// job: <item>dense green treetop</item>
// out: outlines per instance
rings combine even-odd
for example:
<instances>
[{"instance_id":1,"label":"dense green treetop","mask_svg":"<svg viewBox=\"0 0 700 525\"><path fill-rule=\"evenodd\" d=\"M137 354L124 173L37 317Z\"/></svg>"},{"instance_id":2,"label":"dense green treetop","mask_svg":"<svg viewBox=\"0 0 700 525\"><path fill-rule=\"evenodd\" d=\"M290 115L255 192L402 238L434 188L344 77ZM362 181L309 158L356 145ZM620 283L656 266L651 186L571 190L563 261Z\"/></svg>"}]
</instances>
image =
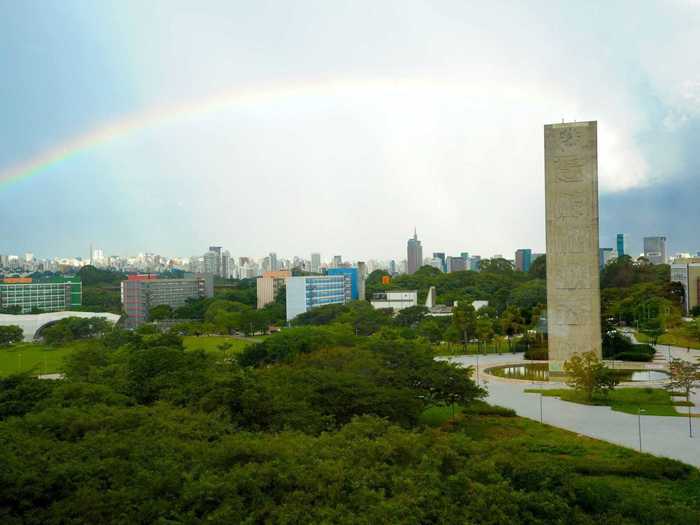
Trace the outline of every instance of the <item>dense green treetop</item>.
<instances>
[{"instance_id":1,"label":"dense green treetop","mask_svg":"<svg viewBox=\"0 0 700 525\"><path fill-rule=\"evenodd\" d=\"M471 371L434 360L427 342L402 338L397 327L383 328L370 337L355 336L350 323L335 323L321 327L303 326L282 331L237 360L198 351L185 351L178 334L112 330L70 356L64 380L48 381L21 375L0 379L0 520L3 524L100 523L476 523L500 524L697 523L700 519L700 477L695 469L674 461L642 454L513 417L513 413L478 401L484 392L470 379ZM454 402L465 411L439 428L427 428L420 420L428 407L449 411Z\"/></svg>"}]
</instances>

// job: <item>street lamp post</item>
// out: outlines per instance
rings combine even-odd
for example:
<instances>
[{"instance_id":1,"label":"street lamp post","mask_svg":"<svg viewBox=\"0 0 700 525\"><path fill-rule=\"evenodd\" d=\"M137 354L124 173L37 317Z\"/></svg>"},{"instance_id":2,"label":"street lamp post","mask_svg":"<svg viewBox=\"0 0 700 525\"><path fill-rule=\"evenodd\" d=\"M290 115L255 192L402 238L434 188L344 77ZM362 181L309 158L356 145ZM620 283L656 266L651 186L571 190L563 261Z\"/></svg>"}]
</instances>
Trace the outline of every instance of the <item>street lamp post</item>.
<instances>
[{"instance_id":1,"label":"street lamp post","mask_svg":"<svg viewBox=\"0 0 700 525\"><path fill-rule=\"evenodd\" d=\"M688 405L688 413L689 433L689 437L692 438L693 438L692 424L691 405Z\"/></svg>"},{"instance_id":2,"label":"street lamp post","mask_svg":"<svg viewBox=\"0 0 700 525\"><path fill-rule=\"evenodd\" d=\"M479 355L477 352L476 357L476 367L477 381L477 385L480 385L479 366Z\"/></svg>"},{"instance_id":3,"label":"street lamp post","mask_svg":"<svg viewBox=\"0 0 700 525\"><path fill-rule=\"evenodd\" d=\"M639 408L638 409L638 426L639 446L639 451L642 452L642 440L641 421L641 414L642 412L646 412L646 410Z\"/></svg>"},{"instance_id":4,"label":"street lamp post","mask_svg":"<svg viewBox=\"0 0 700 525\"><path fill-rule=\"evenodd\" d=\"M544 394L540 393L540 422L542 425L543 421L543 395Z\"/></svg>"}]
</instances>

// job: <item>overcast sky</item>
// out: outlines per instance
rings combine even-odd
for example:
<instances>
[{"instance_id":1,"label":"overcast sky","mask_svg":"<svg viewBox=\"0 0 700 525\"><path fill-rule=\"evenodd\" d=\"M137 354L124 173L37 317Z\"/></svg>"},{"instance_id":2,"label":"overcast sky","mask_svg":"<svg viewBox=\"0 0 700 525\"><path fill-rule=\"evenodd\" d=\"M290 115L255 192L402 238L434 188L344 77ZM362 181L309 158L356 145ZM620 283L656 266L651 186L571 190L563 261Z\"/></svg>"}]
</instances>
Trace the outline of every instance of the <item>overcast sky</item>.
<instances>
[{"instance_id":1,"label":"overcast sky","mask_svg":"<svg viewBox=\"0 0 700 525\"><path fill-rule=\"evenodd\" d=\"M602 2L330 1L38 1L0 0L0 254L32 252L41 256L87 255L90 241L107 254L150 252L184 256L201 253L211 244L222 244L234 255L303 255L320 250L325 260L338 252L348 259L404 258L406 241L416 226L426 254L435 251L510 256L520 246L544 252L543 124L566 120L598 120L601 246L613 246L615 232L627 232L637 253L644 235L667 234L671 252L700 250L700 2L692 0L661 2ZM192 111L183 117L153 121L90 147L29 177L8 182L9 169L107 124L170 106L205 107L208 99L238 90L264 94L206 112Z\"/></svg>"}]
</instances>

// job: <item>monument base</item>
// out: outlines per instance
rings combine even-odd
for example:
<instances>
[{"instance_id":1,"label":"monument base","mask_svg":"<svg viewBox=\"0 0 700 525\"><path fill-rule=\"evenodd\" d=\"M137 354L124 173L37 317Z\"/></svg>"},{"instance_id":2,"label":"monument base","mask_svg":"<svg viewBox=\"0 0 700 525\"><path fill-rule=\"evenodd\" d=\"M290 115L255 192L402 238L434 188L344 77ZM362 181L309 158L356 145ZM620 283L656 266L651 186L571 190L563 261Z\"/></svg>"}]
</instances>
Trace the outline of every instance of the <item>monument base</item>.
<instances>
[{"instance_id":1,"label":"monument base","mask_svg":"<svg viewBox=\"0 0 700 525\"><path fill-rule=\"evenodd\" d=\"M562 379L566 377L566 374L563 369L564 361L554 361L550 360L548 367L548 375L550 379Z\"/></svg>"}]
</instances>

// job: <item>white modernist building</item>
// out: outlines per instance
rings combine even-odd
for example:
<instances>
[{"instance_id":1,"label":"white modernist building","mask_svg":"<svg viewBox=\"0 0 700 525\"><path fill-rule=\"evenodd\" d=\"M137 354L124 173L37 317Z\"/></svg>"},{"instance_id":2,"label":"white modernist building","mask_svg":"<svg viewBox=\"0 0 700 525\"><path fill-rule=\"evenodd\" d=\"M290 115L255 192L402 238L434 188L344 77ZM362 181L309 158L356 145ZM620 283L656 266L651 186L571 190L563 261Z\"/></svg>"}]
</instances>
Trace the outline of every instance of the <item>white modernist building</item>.
<instances>
[{"instance_id":1,"label":"white modernist building","mask_svg":"<svg viewBox=\"0 0 700 525\"><path fill-rule=\"evenodd\" d=\"M381 293L375 293L370 304L376 309L385 309L390 308L397 311L418 305L418 292L415 290L406 291L403 290L399 291L389 291Z\"/></svg>"},{"instance_id":2,"label":"white modernist building","mask_svg":"<svg viewBox=\"0 0 700 525\"><path fill-rule=\"evenodd\" d=\"M43 327L47 325L69 317L90 318L96 317L103 318L110 322L115 323L119 321L120 315L111 313L101 312L60 311L47 313L18 315L8 314L0 314L0 326L16 325L22 328L25 341L30 341L34 339L38 331Z\"/></svg>"}]
</instances>

